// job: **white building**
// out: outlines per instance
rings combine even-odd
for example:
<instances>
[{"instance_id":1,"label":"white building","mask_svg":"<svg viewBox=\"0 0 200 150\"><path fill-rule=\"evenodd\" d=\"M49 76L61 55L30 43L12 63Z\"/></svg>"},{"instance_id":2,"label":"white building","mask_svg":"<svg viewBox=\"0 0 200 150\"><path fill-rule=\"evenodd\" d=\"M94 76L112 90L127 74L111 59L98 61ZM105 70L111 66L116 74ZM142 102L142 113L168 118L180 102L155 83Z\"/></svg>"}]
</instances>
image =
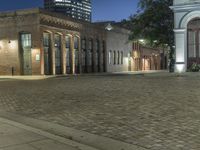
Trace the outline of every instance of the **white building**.
<instances>
[{"instance_id":1,"label":"white building","mask_svg":"<svg viewBox=\"0 0 200 150\"><path fill-rule=\"evenodd\" d=\"M175 25L174 29L175 35L176 57L175 71L178 72L184 72L190 67L192 63L200 63L200 0L174 0L174 4L171 8L173 9L175 17Z\"/></svg>"},{"instance_id":2,"label":"white building","mask_svg":"<svg viewBox=\"0 0 200 150\"><path fill-rule=\"evenodd\" d=\"M107 41L106 39L107 47L107 72L121 72L132 71L128 69L132 67L130 66L133 66L132 49L132 43L133 42L129 41L129 37L130 31L113 25L113 26L112 30L107 31Z\"/></svg>"}]
</instances>

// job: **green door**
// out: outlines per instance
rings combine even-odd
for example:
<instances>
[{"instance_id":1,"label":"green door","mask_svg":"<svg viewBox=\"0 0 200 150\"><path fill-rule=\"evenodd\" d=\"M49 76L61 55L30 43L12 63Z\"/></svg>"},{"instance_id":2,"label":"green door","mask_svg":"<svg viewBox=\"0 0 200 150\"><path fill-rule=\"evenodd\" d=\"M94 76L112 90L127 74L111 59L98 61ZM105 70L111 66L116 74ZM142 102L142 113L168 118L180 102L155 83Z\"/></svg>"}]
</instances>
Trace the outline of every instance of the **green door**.
<instances>
[{"instance_id":1,"label":"green door","mask_svg":"<svg viewBox=\"0 0 200 150\"><path fill-rule=\"evenodd\" d=\"M22 74L25 75L31 75L32 73L32 63L31 48L31 34L27 33L22 33L21 35L21 39L22 55Z\"/></svg>"},{"instance_id":2,"label":"green door","mask_svg":"<svg viewBox=\"0 0 200 150\"><path fill-rule=\"evenodd\" d=\"M23 74L26 75L31 75L32 73L32 62L31 58L32 60L31 53L31 48L24 48L23 51Z\"/></svg>"}]
</instances>

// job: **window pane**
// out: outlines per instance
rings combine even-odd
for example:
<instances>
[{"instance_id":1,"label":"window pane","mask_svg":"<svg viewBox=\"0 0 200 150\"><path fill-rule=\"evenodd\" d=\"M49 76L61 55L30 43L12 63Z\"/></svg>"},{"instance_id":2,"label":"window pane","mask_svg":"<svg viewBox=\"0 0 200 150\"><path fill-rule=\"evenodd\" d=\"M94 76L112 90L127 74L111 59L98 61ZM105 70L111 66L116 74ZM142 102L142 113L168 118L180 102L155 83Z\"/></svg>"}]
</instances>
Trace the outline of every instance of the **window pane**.
<instances>
[{"instance_id":1,"label":"window pane","mask_svg":"<svg viewBox=\"0 0 200 150\"><path fill-rule=\"evenodd\" d=\"M112 63L111 59L112 53L112 51L109 51L109 64L111 64Z\"/></svg>"},{"instance_id":2,"label":"window pane","mask_svg":"<svg viewBox=\"0 0 200 150\"><path fill-rule=\"evenodd\" d=\"M26 34L21 34L21 41L22 47L31 47L31 34L27 34L25 33Z\"/></svg>"},{"instance_id":3,"label":"window pane","mask_svg":"<svg viewBox=\"0 0 200 150\"><path fill-rule=\"evenodd\" d=\"M121 52L121 64L123 64L123 52Z\"/></svg>"},{"instance_id":4,"label":"window pane","mask_svg":"<svg viewBox=\"0 0 200 150\"><path fill-rule=\"evenodd\" d=\"M188 55L191 59L191 57L196 57L196 31L189 31L188 34L188 38L189 36L188 41Z\"/></svg>"},{"instance_id":5,"label":"window pane","mask_svg":"<svg viewBox=\"0 0 200 150\"><path fill-rule=\"evenodd\" d=\"M65 37L66 41L66 48L70 48L70 36L67 36Z\"/></svg>"}]
</instances>

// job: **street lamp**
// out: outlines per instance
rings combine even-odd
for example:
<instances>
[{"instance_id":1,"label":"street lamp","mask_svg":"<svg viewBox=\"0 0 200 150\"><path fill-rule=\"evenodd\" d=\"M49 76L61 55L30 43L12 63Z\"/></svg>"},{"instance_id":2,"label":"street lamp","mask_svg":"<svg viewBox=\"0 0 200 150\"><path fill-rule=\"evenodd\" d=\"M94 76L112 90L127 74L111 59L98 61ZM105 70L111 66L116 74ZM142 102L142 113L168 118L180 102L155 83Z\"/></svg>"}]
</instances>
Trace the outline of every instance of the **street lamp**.
<instances>
[{"instance_id":1,"label":"street lamp","mask_svg":"<svg viewBox=\"0 0 200 150\"><path fill-rule=\"evenodd\" d=\"M109 22L105 28L106 30L111 31L113 28L111 24Z\"/></svg>"}]
</instances>

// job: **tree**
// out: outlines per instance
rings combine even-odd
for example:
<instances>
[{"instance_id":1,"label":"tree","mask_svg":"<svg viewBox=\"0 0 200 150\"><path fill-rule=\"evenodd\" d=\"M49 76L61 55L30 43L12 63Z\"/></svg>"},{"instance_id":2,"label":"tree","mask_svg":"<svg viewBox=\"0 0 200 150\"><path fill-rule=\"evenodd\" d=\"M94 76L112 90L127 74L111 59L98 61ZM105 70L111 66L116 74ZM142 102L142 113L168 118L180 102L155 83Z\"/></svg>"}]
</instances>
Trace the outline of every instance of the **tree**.
<instances>
[{"instance_id":1,"label":"tree","mask_svg":"<svg viewBox=\"0 0 200 150\"><path fill-rule=\"evenodd\" d=\"M135 15L130 17L130 21L132 34L131 33L130 39L132 40L145 39L150 46L157 47L164 47L168 46L170 49L170 54L169 59L170 57L171 63L170 68L173 67L174 59L174 38L173 27L174 23L173 18L173 11L168 7L173 5L173 0L140 0L138 4L138 11Z\"/></svg>"}]
</instances>

